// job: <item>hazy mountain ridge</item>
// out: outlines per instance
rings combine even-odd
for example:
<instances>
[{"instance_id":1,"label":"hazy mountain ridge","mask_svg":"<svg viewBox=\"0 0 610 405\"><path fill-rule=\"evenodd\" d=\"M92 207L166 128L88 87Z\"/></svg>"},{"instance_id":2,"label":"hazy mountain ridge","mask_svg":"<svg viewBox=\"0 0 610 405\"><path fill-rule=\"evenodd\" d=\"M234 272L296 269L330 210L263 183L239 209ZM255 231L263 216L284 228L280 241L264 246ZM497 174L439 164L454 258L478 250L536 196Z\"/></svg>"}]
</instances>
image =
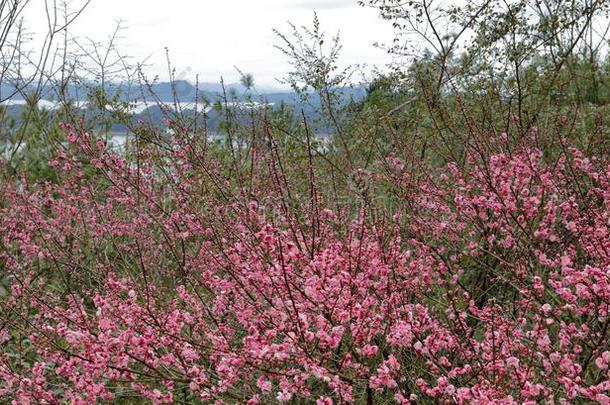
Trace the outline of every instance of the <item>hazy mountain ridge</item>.
<instances>
[{"instance_id":1,"label":"hazy mountain ridge","mask_svg":"<svg viewBox=\"0 0 610 405\"><path fill-rule=\"evenodd\" d=\"M292 106L299 110L303 110L306 116L314 123L320 109L320 99L316 93L310 93L306 103L302 103L301 98L296 92L288 90L277 90L269 92L257 91L256 87L249 89L239 83L233 83L223 86L218 83L201 83L197 86L185 80L179 80L172 82L157 82L146 85L119 83L110 83L103 86L107 98L130 103L134 122L142 120L157 125L163 125L164 105L171 111L176 103L185 114L193 114L195 109L201 111L226 97L232 103L266 103L278 109L282 104ZM39 94L36 104L40 108L53 111L61 105L60 99L64 101L69 100L83 110L86 116L92 111L88 107L88 99L93 92L102 88L98 83L86 83L81 85L69 84L63 87L63 96L59 97L57 86L47 85L38 90L33 84L23 89L17 89L10 85L4 84L0 86L0 98L5 106L6 115L19 122L27 106L29 94ZM337 90L343 104L347 104L352 100L362 100L367 95L367 87L361 85ZM219 121L218 113L212 108L207 108L207 117L210 128L215 128ZM112 129L119 131L126 130L125 125L115 124Z\"/></svg>"},{"instance_id":2,"label":"hazy mountain ridge","mask_svg":"<svg viewBox=\"0 0 610 405\"><path fill-rule=\"evenodd\" d=\"M255 87L248 89L239 83L231 83L224 86L218 83L201 83L197 86L185 80L178 80L173 82L157 82L147 85L120 83L111 83L104 85L105 93L112 97L118 94L119 98L123 101L132 101L191 102L207 100L213 102L219 99L225 92L229 99L244 100L249 97L257 101L266 101L270 103L287 102L298 102L298 96L293 90L289 89L284 90L280 89L263 88L259 90ZM102 87L95 83L84 83L82 84L69 84L63 87L63 97L71 100L84 101L94 89ZM33 94L37 91L36 86L32 84L24 88L16 88L9 84L1 84L0 89L0 100L24 100L29 94ZM338 90L343 97L363 98L366 94L366 85L357 85L352 87L346 87ZM52 85L44 85L39 91L40 99L52 101L60 98L56 86Z\"/></svg>"}]
</instances>

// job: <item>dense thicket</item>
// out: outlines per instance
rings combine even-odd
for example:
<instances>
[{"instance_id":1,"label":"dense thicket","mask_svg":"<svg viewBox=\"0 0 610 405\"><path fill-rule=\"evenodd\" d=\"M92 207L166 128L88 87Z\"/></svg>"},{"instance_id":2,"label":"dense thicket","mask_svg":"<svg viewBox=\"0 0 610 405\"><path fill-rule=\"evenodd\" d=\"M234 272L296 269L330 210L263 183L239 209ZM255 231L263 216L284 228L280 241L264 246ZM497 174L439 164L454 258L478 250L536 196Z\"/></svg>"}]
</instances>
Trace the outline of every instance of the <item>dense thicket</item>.
<instances>
[{"instance_id":1,"label":"dense thicket","mask_svg":"<svg viewBox=\"0 0 610 405\"><path fill-rule=\"evenodd\" d=\"M316 17L312 28L280 36L280 47L294 63L287 80L305 105L315 98L315 119L297 106L234 103L230 93L214 105L222 120L220 138L209 139L205 111L195 116L164 105L165 127L132 121L127 103L97 88L91 93L92 106L86 115L69 104L52 116L33 103L17 131L19 143L4 160L0 189L0 401L17 403L304 403L610 403L610 237L610 160L607 123L609 67L606 50L606 2L498 2L438 7L428 2L367 1L398 29L391 53L418 56L373 79L365 99L345 103L339 88L349 84L350 70L339 70L340 39L327 41ZM119 150L106 141L106 128L116 121L130 127L130 141ZM258 101L251 77L244 76L245 98ZM409 49L419 35L430 39L425 49Z\"/></svg>"}]
</instances>

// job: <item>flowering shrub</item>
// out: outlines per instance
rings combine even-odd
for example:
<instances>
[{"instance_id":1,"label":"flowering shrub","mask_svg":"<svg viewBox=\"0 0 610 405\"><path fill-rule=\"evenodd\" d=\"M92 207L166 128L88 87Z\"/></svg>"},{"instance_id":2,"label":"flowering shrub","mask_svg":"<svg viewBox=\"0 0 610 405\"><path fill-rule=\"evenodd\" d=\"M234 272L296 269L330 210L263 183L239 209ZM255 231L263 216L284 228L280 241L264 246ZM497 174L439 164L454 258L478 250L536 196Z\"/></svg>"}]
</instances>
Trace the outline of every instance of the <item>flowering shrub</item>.
<instances>
[{"instance_id":1,"label":"flowering shrub","mask_svg":"<svg viewBox=\"0 0 610 405\"><path fill-rule=\"evenodd\" d=\"M50 163L61 172L59 183L35 186L4 184L0 220L0 264L7 288L0 298L0 399L17 403L85 403L135 398L161 403L197 401L227 403L312 402L318 404L365 402L518 403L593 401L610 404L608 325L610 299L609 164L566 147L556 160L545 156L538 149L523 146L490 155L467 149L465 161L434 168L418 161L420 170L409 169L397 158L385 179L404 200L392 216L369 215L365 206L350 220L314 202L288 208L278 175L272 154L260 167L269 167L269 183L249 193L232 191L220 164L209 159L192 143L176 137L168 148L144 149L135 159L123 159L86 134L66 126L70 148Z\"/></svg>"}]
</instances>

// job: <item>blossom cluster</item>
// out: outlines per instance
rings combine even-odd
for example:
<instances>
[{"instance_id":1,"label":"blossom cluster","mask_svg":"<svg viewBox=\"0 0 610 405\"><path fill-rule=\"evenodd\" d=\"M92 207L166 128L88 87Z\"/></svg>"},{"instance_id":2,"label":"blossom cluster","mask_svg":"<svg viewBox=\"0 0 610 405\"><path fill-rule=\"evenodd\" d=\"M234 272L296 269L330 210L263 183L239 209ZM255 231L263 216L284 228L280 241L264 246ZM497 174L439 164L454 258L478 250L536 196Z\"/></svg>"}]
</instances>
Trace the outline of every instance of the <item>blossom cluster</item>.
<instances>
[{"instance_id":1,"label":"blossom cluster","mask_svg":"<svg viewBox=\"0 0 610 405\"><path fill-rule=\"evenodd\" d=\"M117 155L86 133L65 126L71 146L50 163L61 172L58 182L34 185L3 183L0 204L0 275L6 288L0 297L0 400L17 404L70 402L80 404L136 397L158 404L196 400L213 403L350 403L358 401L408 403L548 403L596 402L610 405L610 349L608 336L610 300L610 162L568 147L552 159L527 144L488 155L466 150L464 161L434 167L422 161L417 172L396 158L389 172L378 176L403 199L394 214L371 217L364 207L350 218L318 203L311 211L307 201L297 214L263 193L232 193L219 163L208 159L193 146L176 138L163 157L150 148L132 160Z\"/></svg>"}]
</instances>

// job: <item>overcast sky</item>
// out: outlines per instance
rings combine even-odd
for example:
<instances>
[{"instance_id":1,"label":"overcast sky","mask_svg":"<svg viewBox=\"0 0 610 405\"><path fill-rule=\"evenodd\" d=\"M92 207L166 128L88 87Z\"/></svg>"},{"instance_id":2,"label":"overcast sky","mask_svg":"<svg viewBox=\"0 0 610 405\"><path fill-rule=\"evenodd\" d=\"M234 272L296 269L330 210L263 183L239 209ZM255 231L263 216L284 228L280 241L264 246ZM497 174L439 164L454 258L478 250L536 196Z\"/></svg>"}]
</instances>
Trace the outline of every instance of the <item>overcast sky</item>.
<instances>
[{"instance_id":1,"label":"overcast sky","mask_svg":"<svg viewBox=\"0 0 610 405\"><path fill-rule=\"evenodd\" d=\"M376 9L359 7L354 0L174 0L170 2L163 0L92 0L89 6L70 28L71 34L83 38L88 37L102 42L108 37L119 20L123 20L126 27L119 45L122 52L131 56L137 61L149 57L149 74L167 77L164 48L168 46L178 77L192 79L199 73L201 81L218 81L221 74L228 81L234 81L238 76L233 66L254 74L255 82L260 86L277 86L275 78L283 76L288 68L284 57L273 45L279 43L272 31L274 27L285 33L291 32L287 20L299 25L311 23L313 12L317 11L323 28L331 35L340 30L343 46L342 63L349 64L385 65L390 60L385 52L372 46L374 42L389 42L392 37L392 30L388 22L380 20ZM27 16L30 28L37 31L35 26L41 24L41 7ZM85 0L72 0L71 5L73 9Z\"/></svg>"}]
</instances>

